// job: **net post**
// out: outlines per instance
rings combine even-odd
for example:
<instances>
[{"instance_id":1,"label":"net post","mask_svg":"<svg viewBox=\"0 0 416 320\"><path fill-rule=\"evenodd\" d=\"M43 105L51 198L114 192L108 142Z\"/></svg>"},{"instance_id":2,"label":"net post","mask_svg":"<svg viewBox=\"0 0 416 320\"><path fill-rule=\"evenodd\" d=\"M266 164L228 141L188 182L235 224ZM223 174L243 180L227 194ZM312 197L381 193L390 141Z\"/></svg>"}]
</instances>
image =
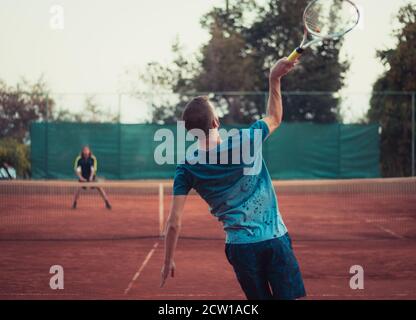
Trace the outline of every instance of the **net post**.
<instances>
[{"instance_id":1,"label":"net post","mask_svg":"<svg viewBox=\"0 0 416 320\"><path fill-rule=\"evenodd\" d=\"M338 157L338 170L337 179L341 179L342 165L342 160L341 156L342 148L341 150L342 136L342 124L338 122L337 124L338 128L338 144L337 149Z\"/></svg>"},{"instance_id":2,"label":"net post","mask_svg":"<svg viewBox=\"0 0 416 320\"><path fill-rule=\"evenodd\" d=\"M117 118L118 138L118 177L121 181L122 177L122 145L121 147L122 142L122 138L121 115L121 100L122 98L120 92L118 95L118 114Z\"/></svg>"},{"instance_id":3,"label":"net post","mask_svg":"<svg viewBox=\"0 0 416 320\"><path fill-rule=\"evenodd\" d=\"M412 136L411 141L411 167L412 165L411 172L411 176L414 177L415 175L415 137L416 133L415 123L415 103L416 105L415 98L416 92L412 92L411 100L412 116L411 124L412 126L411 132Z\"/></svg>"},{"instance_id":4,"label":"net post","mask_svg":"<svg viewBox=\"0 0 416 320\"><path fill-rule=\"evenodd\" d=\"M163 183L159 183L159 225L159 236L162 237L164 236L164 190Z\"/></svg>"},{"instance_id":5,"label":"net post","mask_svg":"<svg viewBox=\"0 0 416 320\"><path fill-rule=\"evenodd\" d=\"M49 93L47 93L46 96L46 111L45 134L45 155L44 153L45 158L44 163L45 167L44 170L45 168L44 174L45 172L45 179L48 179L49 174L48 165L49 167L48 158L49 151L48 153L49 144L49 140L48 142L49 136Z\"/></svg>"}]
</instances>

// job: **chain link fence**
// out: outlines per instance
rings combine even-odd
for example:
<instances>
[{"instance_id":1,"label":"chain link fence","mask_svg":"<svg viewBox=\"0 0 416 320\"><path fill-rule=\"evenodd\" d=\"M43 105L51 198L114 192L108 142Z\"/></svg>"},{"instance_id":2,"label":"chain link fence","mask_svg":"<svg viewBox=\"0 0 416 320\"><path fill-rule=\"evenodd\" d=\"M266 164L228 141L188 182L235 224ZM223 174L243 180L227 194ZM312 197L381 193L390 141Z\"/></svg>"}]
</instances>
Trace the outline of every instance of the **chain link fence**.
<instances>
[{"instance_id":1,"label":"chain link fence","mask_svg":"<svg viewBox=\"0 0 416 320\"><path fill-rule=\"evenodd\" d=\"M37 122L102 123L110 123L131 124L140 123L173 124L179 118L184 107L191 98L198 95L208 95L213 102L224 125L242 125L251 123L265 114L267 106L268 92L207 92L175 93L154 91L154 92L92 93L51 93L42 98L39 94L34 97L27 93L10 97L4 101L12 104L11 111L15 104L20 107L13 114L1 114L2 130L2 138L13 137L13 132L17 132L20 137L26 131L26 143L30 143L30 123ZM390 91L361 93L353 92L297 92L283 92L284 114L284 122L288 123L303 122L319 124L364 124L375 123L379 124L381 165L382 176L415 176L415 102L416 92L394 92ZM21 122L16 118L26 116L31 121Z\"/></svg>"},{"instance_id":2,"label":"chain link fence","mask_svg":"<svg viewBox=\"0 0 416 320\"><path fill-rule=\"evenodd\" d=\"M359 93L355 92L297 92L283 92L284 114L284 122L296 122L357 124L376 123L380 124L381 146L381 163L383 176L415 176L415 92L396 92L392 91ZM159 92L108 93L50 93L48 101L54 105L48 108L47 121L79 122L140 123L172 124L179 118L184 107L191 98L198 95L208 95L213 102L224 124L247 124L261 117L266 112L268 97L268 92L209 92L175 93Z\"/></svg>"}]
</instances>

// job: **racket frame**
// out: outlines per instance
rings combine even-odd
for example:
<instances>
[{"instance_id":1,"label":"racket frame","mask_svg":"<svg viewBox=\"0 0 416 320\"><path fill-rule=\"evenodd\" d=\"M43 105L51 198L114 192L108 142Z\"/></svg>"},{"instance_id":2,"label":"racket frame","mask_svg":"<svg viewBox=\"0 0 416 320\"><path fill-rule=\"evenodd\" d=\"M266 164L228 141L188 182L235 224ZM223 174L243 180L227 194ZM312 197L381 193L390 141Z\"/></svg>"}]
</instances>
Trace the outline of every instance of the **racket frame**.
<instances>
[{"instance_id":1,"label":"racket frame","mask_svg":"<svg viewBox=\"0 0 416 320\"><path fill-rule=\"evenodd\" d=\"M350 27L343 32L336 35L322 35L309 28L308 27L306 21L306 15L310 7L318 1L324 1L322 0L314 0L307 5L304 11L303 15L304 33L302 41L300 45L289 55L288 60L293 61L299 57L307 48L316 43L326 40L333 40L337 39L341 37L352 30L358 23L360 19L360 12L357 6L350 0L342 0L349 3L355 10L357 14L357 19L355 23ZM314 38L308 42L308 33Z\"/></svg>"}]
</instances>

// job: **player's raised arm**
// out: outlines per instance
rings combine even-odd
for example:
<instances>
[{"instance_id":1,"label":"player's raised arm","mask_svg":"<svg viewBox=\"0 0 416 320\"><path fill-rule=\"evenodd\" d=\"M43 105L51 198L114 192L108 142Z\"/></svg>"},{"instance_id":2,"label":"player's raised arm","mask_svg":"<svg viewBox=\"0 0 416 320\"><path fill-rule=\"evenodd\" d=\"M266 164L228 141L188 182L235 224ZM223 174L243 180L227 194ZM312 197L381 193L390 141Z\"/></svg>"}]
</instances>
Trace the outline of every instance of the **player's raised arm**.
<instances>
[{"instance_id":1,"label":"player's raised arm","mask_svg":"<svg viewBox=\"0 0 416 320\"><path fill-rule=\"evenodd\" d=\"M269 95L268 104L266 112L266 116L262 119L267 123L269 130L270 134L278 128L281 123L283 114L283 110L281 92L281 78L293 69L297 61L292 62L287 60L287 58L282 58L271 68L269 78Z\"/></svg>"},{"instance_id":2,"label":"player's raised arm","mask_svg":"<svg viewBox=\"0 0 416 320\"><path fill-rule=\"evenodd\" d=\"M176 247L181 227L181 220L184 207L186 200L186 195L181 195L179 196L174 196L173 198L172 205L168 219L166 224L165 233L165 255L164 264L162 268L161 275L161 281L160 286L163 286L169 274L174 277L175 268L174 259L174 254Z\"/></svg>"}]
</instances>

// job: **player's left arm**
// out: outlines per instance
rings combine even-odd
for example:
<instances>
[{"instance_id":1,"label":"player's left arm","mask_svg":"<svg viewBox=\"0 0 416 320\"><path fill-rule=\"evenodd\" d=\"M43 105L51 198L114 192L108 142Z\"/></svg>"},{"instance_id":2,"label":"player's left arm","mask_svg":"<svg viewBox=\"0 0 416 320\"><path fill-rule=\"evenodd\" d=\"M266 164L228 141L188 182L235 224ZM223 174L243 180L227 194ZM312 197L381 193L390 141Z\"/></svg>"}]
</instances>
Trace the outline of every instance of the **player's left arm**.
<instances>
[{"instance_id":1,"label":"player's left arm","mask_svg":"<svg viewBox=\"0 0 416 320\"><path fill-rule=\"evenodd\" d=\"M170 274L174 278L175 267L174 258L174 254L179 236L180 231L181 227L181 220L187 196L185 195L178 195L173 197L173 200L169 216L166 224L165 231L165 255L164 264L162 268L161 275L161 281L160 285L162 288Z\"/></svg>"},{"instance_id":2,"label":"player's left arm","mask_svg":"<svg viewBox=\"0 0 416 320\"><path fill-rule=\"evenodd\" d=\"M93 181L93 178L95 174L95 170L94 166L91 166L91 170L89 171L91 171L89 179L90 182Z\"/></svg>"},{"instance_id":3,"label":"player's left arm","mask_svg":"<svg viewBox=\"0 0 416 320\"><path fill-rule=\"evenodd\" d=\"M96 156L92 156L92 162L93 162L91 167L89 179L90 183L92 180L93 182L94 176L96 173L97 161L95 157Z\"/></svg>"}]
</instances>

